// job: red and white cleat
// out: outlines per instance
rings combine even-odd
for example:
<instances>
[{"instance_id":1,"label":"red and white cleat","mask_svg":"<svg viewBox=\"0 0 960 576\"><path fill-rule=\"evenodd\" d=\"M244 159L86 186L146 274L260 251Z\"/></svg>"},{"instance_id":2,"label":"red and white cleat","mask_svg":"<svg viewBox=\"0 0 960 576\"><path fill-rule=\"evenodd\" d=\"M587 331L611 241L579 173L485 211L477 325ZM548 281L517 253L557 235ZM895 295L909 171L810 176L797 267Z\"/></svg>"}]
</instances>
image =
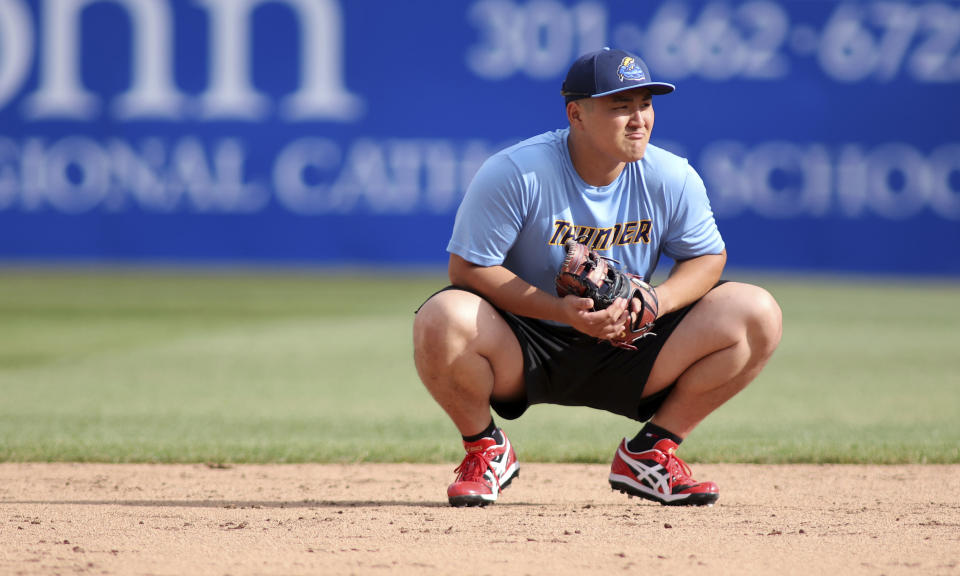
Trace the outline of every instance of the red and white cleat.
<instances>
[{"instance_id":1,"label":"red and white cleat","mask_svg":"<svg viewBox=\"0 0 960 576\"><path fill-rule=\"evenodd\" d=\"M712 506L720 496L717 485L712 482L698 482L690 477L691 471L688 465L674 454L678 445L669 439L660 439L652 449L639 453L630 452L625 438L619 446L611 466L609 481L612 488L621 492L658 502L665 505L683 505Z\"/></svg>"},{"instance_id":2,"label":"red and white cleat","mask_svg":"<svg viewBox=\"0 0 960 576\"><path fill-rule=\"evenodd\" d=\"M495 502L501 490L507 487L515 477L519 476L519 466L514 450L505 433L500 429L504 442L498 445L494 438L484 438L472 443L463 442L467 453L462 462L455 470L458 474L456 481L449 486L447 492L450 504L455 507L466 506L484 506Z\"/></svg>"}]
</instances>

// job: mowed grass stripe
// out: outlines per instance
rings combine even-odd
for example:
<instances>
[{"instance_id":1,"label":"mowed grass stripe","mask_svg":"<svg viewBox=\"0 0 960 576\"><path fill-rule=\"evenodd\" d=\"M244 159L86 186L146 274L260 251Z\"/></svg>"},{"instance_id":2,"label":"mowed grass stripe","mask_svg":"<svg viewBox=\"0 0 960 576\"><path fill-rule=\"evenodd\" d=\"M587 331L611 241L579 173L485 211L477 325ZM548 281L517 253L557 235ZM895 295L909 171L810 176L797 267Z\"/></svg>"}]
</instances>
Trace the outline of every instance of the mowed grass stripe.
<instances>
[{"instance_id":1,"label":"mowed grass stripe","mask_svg":"<svg viewBox=\"0 0 960 576\"><path fill-rule=\"evenodd\" d=\"M0 461L231 462L457 461L461 452L457 432L420 384L412 360L411 333L414 309L446 281L442 275L387 277L319 271L294 272L119 270L86 271L5 269L0 276ZM960 462L960 284L769 278L755 280L772 291L784 309L785 328L782 346L757 382L709 418L683 445L688 460L707 462ZM581 408L535 406L517 422L502 421L525 461L608 462L619 437L634 434L638 425L621 417Z\"/></svg>"}]
</instances>

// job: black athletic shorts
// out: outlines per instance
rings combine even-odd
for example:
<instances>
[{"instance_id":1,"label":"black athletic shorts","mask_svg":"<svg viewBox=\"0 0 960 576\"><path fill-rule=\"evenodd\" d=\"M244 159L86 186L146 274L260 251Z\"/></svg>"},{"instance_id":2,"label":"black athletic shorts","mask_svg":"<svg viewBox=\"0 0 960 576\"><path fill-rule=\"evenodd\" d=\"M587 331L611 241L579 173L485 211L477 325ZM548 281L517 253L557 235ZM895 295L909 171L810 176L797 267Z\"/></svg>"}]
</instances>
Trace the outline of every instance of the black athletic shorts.
<instances>
[{"instance_id":1,"label":"black athletic shorts","mask_svg":"<svg viewBox=\"0 0 960 576\"><path fill-rule=\"evenodd\" d=\"M506 419L517 419L533 404L550 404L593 407L644 422L653 416L672 389L672 385L648 397L642 397L646 382L658 355L670 335L696 303L663 316L656 321L653 332L657 335L643 338L636 343L637 351L620 348L586 335L570 327L558 326L497 309L517 337L523 356L526 398L508 402L491 400L491 405L499 416ZM463 288L449 286L440 291Z\"/></svg>"}]
</instances>

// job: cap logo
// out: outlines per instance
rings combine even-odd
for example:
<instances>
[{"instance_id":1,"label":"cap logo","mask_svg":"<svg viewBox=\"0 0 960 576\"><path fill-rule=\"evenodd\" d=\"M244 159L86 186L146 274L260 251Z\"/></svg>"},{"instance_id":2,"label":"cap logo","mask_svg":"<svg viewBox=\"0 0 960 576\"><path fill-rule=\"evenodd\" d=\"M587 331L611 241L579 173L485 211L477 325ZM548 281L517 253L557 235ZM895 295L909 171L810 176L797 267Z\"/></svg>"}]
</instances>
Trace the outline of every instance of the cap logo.
<instances>
[{"instance_id":1,"label":"cap logo","mask_svg":"<svg viewBox=\"0 0 960 576\"><path fill-rule=\"evenodd\" d=\"M617 70L620 81L623 82L625 79L635 81L642 81L646 79L643 71L637 64L634 58L628 56L623 58Z\"/></svg>"}]
</instances>

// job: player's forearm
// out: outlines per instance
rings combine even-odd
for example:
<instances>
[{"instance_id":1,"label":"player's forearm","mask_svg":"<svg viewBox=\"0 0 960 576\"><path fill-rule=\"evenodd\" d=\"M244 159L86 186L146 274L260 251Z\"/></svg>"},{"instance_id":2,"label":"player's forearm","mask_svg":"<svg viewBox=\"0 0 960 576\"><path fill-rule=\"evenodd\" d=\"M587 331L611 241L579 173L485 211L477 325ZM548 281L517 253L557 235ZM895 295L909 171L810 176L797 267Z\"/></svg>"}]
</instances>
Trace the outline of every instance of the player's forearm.
<instances>
[{"instance_id":1,"label":"player's forearm","mask_svg":"<svg viewBox=\"0 0 960 576\"><path fill-rule=\"evenodd\" d=\"M676 263L667 280L655 287L659 302L659 314L663 315L681 308L695 302L713 288L720 279L726 262L726 251L716 255L707 255Z\"/></svg>"},{"instance_id":2,"label":"player's forearm","mask_svg":"<svg viewBox=\"0 0 960 576\"><path fill-rule=\"evenodd\" d=\"M504 267L500 266L480 266L470 263L458 256L451 255L449 270L449 276L452 284L473 290L481 295L500 309L527 317L548 320L562 321L562 312L559 298L540 289L526 282Z\"/></svg>"}]
</instances>

